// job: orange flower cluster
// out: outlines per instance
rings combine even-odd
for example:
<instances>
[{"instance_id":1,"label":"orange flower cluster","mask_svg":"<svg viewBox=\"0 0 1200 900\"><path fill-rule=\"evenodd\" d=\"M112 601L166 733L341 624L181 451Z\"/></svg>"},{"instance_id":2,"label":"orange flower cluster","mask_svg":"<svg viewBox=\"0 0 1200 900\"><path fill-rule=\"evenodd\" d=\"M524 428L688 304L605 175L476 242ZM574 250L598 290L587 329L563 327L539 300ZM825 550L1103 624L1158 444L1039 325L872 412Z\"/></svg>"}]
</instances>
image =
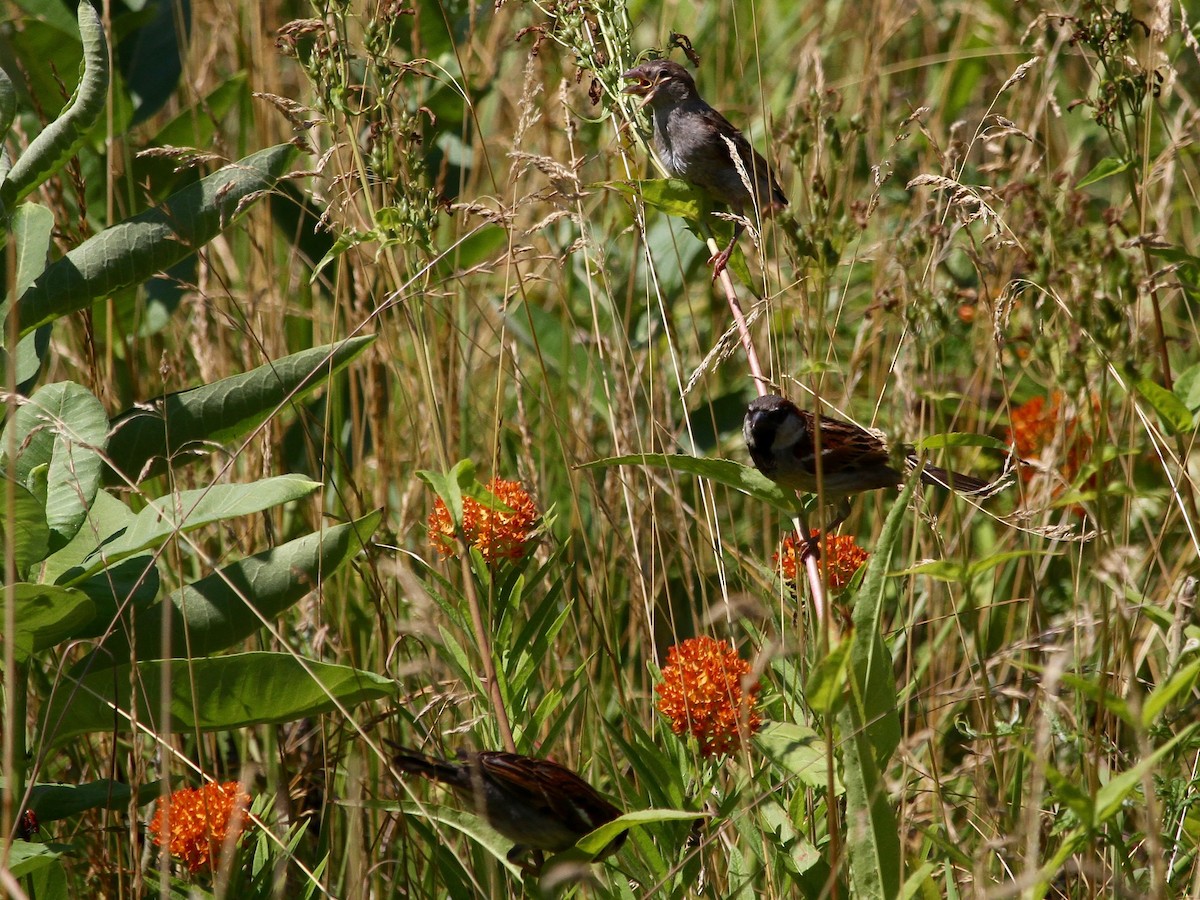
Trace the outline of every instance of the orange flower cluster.
<instances>
[{"instance_id":1,"label":"orange flower cluster","mask_svg":"<svg viewBox=\"0 0 1200 900\"><path fill-rule=\"evenodd\" d=\"M533 500L520 482L494 478L485 486L508 510L490 509L471 497L463 497L463 528L468 541L479 550L485 561L490 563L503 559L519 559L524 556L531 536L539 518L539 512ZM443 559L456 554L458 547L453 520L443 501L438 498L428 519L429 540Z\"/></svg>"},{"instance_id":2,"label":"orange flower cluster","mask_svg":"<svg viewBox=\"0 0 1200 900\"><path fill-rule=\"evenodd\" d=\"M1062 392L1055 391L1049 398L1035 397L1013 410L1008 435L1014 445L1019 456L1032 459L1040 457L1045 449L1053 444L1060 421L1063 401ZM1077 417L1071 416L1063 420L1066 456L1059 470L1066 481L1073 482L1092 452L1092 439L1080 428ZM1037 472L1033 468L1023 466L1021 478L1029 482Z\"/></svg>"},{"instance_id":3,"label":"orange flower cluster","mask_svg":"<svg viewBox=\"0 0 1200 900\"><path fill-rule=\"evenodd\" d=\"M198 789L183 789L171 794L169 798L159 798L148 830L155 844L161 846L166 840L171 854L181 860L193 874L206 867L225 843L231 824L241 829L250 800L249 795L241 791L238 781L223 784L209 783ZM169 835L163 834L169 820Z\"/></svg>"},{"instance_id":4,"label":"orange flower cluster","mask_svg":"<svg viewBox=\"0 0 1200 900\"><path fill-rule=\"evenodd\" d=\"M655 688L659 697L657 708L670 721L673 733L679 736L689 733L697 739L701 755L708 756L732 753L741 746L743 735L749 735L761 727L762 717L755 707L760 684L756 683L744 689L743 678L750 673L750 664L739 657L732 643L723 643L706 635L686 640L668 650L668 663L662 673L662 680Z\"/></svg>"},{"instance_id":5,"label":"orange flower cluster","mask_svg":"<svg viewBox=\"0 0 1200 900\"><path fill-rule=\"evenodd\" d=\"M838 536L826 535L821 540L821 552L824 556L823 565L827 568L828 588L833 593L845 588L859 569L869 559L869 553L857 545L853 536ZM786 582L794 583L797 577L797 566L800 559L794 534L788 534L781 543L779 550L773 557L773 563ZM814 529L809 539L814 540L820 537L820 532Z\"/></svg>"}]
</instances>

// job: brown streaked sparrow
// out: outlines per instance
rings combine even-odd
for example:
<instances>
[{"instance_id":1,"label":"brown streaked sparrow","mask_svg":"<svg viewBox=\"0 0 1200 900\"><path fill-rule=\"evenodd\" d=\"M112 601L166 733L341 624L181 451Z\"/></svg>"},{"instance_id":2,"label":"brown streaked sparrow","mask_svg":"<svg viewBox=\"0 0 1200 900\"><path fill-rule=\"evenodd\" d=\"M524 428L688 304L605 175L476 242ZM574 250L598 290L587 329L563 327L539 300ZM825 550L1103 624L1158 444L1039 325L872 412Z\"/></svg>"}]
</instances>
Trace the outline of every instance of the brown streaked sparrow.
<instances>
[{"instance_id":1,"label":"brown streaked sparrow","mask_svg":"<svg viewBox=\"0 0 1200 900\"><path fill-rule=\"evenodd\" d=\"M788 201L765 160L749 143L742 133L700 97L692 76L680 65L668 60L651 60L624 72L621 78L634 81L621 92L641 97L652 113L655 150L669 173L698 187L741 217L748 211L767 215L787 205ZM710 259L714 280L726 266L744 226L738 223L728 246ZM731 152L731 143L745 174L740 173Z\"/></svg>"},{"instance_id":2,"label":"brown streaked sparrow","mask_svg":"<svg viewBox=\"0 0 1200 900\"><path fill-rule=\"evenodd\" d=\"M750 403L744 420L743 435L754 464L761 473L782 486L805 493L818 493L816 441L814 434L818 417L779 395L759 396ZM888 447L882 436L850 423L819 416L821 455L821 491L836 500L856 493L898 486L905 476L892 465ZM980 479L926 464L919 474L923 483L942 486L967 495L988 492L993 485ZM908 451L906 461L911 468L917 465L916 456Z\"/></svg>"},{"instance_id":3,"label":"brown streaked sparrow","mask_svg":"<svg viewBox=\"0 0 1200 900\"><path fill-rule=\"evenodd\" d=\"M580 838L621 815L621 811L602 797L594 788L572 771L553 761L500 751L458 752L458 762L452 762L393 745L398 752L391 761L402 772L418 774L448 786L470 803L474 810L495 829L516 844L507 856L511 863L531 850L535 855L531 870L540 869L542 851L561 852L574 846ZM624 842L627 833L622 832L598 854L597 860L615 852Z\"/></svg>"}]
</instances>

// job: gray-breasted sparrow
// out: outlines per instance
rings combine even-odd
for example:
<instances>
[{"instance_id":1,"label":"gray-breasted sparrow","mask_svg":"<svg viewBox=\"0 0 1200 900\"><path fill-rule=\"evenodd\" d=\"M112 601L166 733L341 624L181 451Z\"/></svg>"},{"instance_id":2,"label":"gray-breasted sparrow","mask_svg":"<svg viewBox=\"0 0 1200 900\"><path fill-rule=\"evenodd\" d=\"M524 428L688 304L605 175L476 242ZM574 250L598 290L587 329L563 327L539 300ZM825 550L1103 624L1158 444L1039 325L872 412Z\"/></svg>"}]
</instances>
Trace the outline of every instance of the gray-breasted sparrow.
<instances>
[{"instance_id":1,"label":"gray-breasted sparrow","mask_svg":"<svg viewBox=\"0 0 1200 900\"><path fill-rule=\"evenodd\" d=\"M680 65L668 60L651 60L624 72L621 78L633 81L622 92L644 98L652 113L655 150L669 173L696 186L740 216L756 210L763 216L787 205L788 201L764 158L754 150L741 132L700 97L692 76ZM714 280L725 267L745 225L736 224L730 245L710 259ZM739 172L730 144L744 173Z\"/></svg>"}]
</instances>

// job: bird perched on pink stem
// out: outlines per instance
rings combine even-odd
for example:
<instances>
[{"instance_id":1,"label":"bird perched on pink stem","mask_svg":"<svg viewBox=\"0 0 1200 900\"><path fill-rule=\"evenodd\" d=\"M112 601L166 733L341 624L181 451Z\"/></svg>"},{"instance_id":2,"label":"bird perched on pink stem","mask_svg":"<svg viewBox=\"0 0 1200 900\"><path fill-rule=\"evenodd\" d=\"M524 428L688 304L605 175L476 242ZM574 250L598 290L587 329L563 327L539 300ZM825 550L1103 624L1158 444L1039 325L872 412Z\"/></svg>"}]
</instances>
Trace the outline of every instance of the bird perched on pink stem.
<instances>
[{"instance_id":1,"label":"bird perched on pink stem","mask_svg":"<svg viewBox=\"0 0 1200 900\"><path fill-rule=\"evenodd\" d=\"M819 487L830 499L839 500L856 493L898 486L905 476L893 465L889 447L881 435L852 424L799 409L794 403L778 395L764 395L751 400L744 419L743 435L752 460L761 473L782 486L805 493L818 493ZM919 474L923 483L943 486L962 494L973 495L990 493L994 485L981 479L934 466L926 463ZM919 462L907 447L904 462L911 469ZM817 430L819 424L821 453L817 453ZM820 479L818 483L818 457L820 461Z\"/></svg>"},{"instance_id":2,"label":"bird perched on pink stem","mask_svg":"<svg viewBox=\"0 0 1200 900\"><path fill-rule=\"evenodd\" d=\"M621 78L634 82L623 89L623 93L641 97L652 113L655 150L670 175L696 186L740 216L757 213L761 216L769 215L787 205L788 201L766 161L749 143L742 133L700 97L692 76L680 65L668 60L651 60L626 71ZM714 280L724 270L745 224L737 223L728 246L710 259Z\"/></svg>"}]
</instances>

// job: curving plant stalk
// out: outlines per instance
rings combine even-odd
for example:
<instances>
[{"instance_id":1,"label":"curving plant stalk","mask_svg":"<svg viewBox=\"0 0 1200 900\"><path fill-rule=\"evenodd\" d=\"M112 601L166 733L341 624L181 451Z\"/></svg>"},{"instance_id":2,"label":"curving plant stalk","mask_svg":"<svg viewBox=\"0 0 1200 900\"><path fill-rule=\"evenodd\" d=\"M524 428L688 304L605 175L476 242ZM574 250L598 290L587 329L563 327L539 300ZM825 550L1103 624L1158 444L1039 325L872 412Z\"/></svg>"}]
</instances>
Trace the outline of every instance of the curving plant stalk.
<instances>
[{"instance_id":1,"label":"curving plant stalk","mask_svg":"<svg viewBox=\"0 0 1200 900\"><path fill-rule=\"evenodd\" d=\"M77 13L83 49L83 73L78 86L69 103L56 120L46 127L14 162L0 185L0 202L6 209L18 202L65 164L83 144L88 133L104 112L110 76L108 47L100 17L88 0L81 0ZM4 86L0 85L0 134L7 134L15 108L15 97L5 109ZM12 87L10 83L7 89L11 97Z\"/></svg>"}]
</instances>

